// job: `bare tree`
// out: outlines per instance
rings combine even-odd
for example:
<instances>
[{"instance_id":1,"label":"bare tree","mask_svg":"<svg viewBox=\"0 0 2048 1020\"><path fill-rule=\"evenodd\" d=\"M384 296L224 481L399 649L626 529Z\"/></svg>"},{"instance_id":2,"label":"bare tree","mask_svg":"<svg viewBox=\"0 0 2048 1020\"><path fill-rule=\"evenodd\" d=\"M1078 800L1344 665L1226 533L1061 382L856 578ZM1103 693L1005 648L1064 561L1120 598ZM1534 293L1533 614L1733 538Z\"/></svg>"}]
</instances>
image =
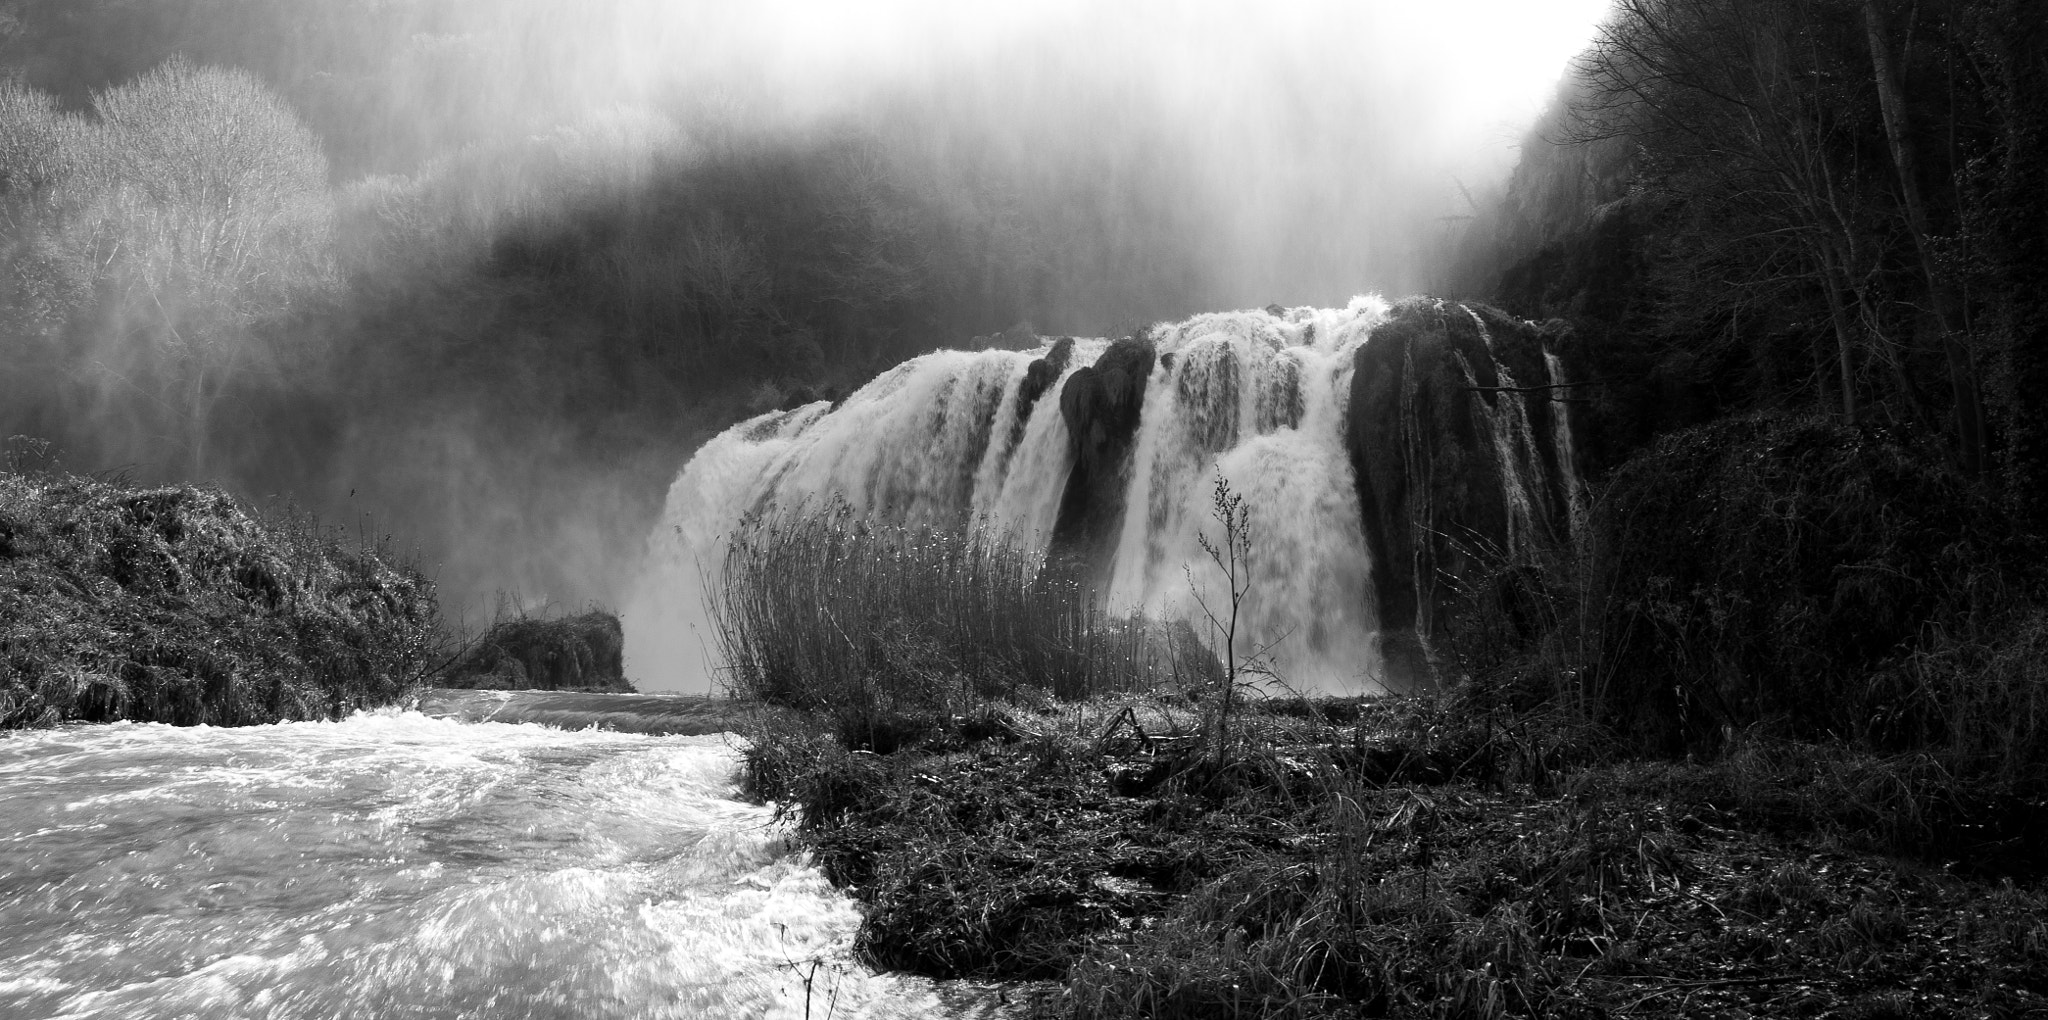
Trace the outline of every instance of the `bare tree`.
<instances>
[{"instance_id":1,"label":"bare tree","mask_svg":"<svg viewBox=\"0 0 2048 1020\"><path fill-rule=\"evenodd\" d=\"M1220 766L1229 756L1229 727L1243 666L1237 652L1237 633L1242 607L1253 586L1253 549L1248 509L1241 494L1234 493L1219 471L1215 480L1210 509L1212 518L1224 528L1220 544L1204 532L1197 532L1197 542L1224 576L1228 593L1227 609L1212 608L1196 586L1189 568L1189 587L1211 625L1212 632L1219 634L1225 669L1213 723L1215 760ZM1249 662L1256 660L1256 653L1245 658Z\"/></svg>"}]
</instances>

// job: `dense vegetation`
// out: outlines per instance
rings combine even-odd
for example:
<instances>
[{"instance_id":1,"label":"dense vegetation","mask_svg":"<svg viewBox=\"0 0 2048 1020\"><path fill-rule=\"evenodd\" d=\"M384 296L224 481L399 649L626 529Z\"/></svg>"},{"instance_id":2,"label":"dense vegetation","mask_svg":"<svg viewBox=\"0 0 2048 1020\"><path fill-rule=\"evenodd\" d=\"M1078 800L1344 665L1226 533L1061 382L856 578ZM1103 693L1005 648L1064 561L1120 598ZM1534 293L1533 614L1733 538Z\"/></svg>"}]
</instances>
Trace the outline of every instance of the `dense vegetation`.
<instances>
[{"instance_id":1,"label":"dense vegetation","mask_svg":"<svg viewBox=\"0 0 2048 1020\"><path fill-rule=\"evenodd\" d=\"M2045 593L2039 548L2048 529L2037 416L2046 292L2033 283L2048 267L2048 205L2041 204L2048 27L2027 4L1961 0L1941 4L1630 0L1622 5L1531 142L1500 207L1474 231L1465 280L1522 314L1568 318L1583 385L1594 537L1577 563L1549 568L1539 592L1509 593L1545 625L1513 653L1489 646L1471 665L1560 684L1648 748L1706 750L1748 729L1846 742L1876 753L1931 753L1947 771L2006 789L2037 789L2047 775L2035 726L2048 678L2037 665Z\"/></svg>"},{"instance_id":2,"label":"dense vegetation","mask_svg":"<svg viewBox=\"0 0 2048 1020\"><path fill-rule=\"evenodd\" d=\"M394 559L386 547L364 545L287 510L258 514L219 491L184 486L146 487L68 475L0 471L0 728L78 720L128 720L223 725L340 717L356 709L390 704L417 687L440 635L432 583Z\"/></svg>"},{"instance_id":3,"label":"dense vegetation","mask_svg":"<svg viewBox=\"0 0 2048 1020\"><path fill-rule=\"evenodd\" d=\"M1927 815L1911 832L1878 824L1906 817L1881 799L1896 772L1833 752L1759 739L1711 764L1608 757L1613 745L1597 731L1462 698L1370 704L1255 702L1238 721L1239 745L1226 767L1190 754L1203 714L1180 701L1142 698L973 717L888 756L849 751L815 722L770 720L748 750L754 792L784 805L827 873L862 901L865 917L855 948L871 963L935 976L1034 981L1008 992L1061 1017L1562 1017L1747 1015L1882 1018L2024 1015L2048 1002L2048 913L2033 852L2048 826L1997 832ZM1953 869L1920 867L1887 855L1908 841ZM1984 879L2017 868L2023 884Z\"/></svg>"},{"instance_id":4,"label":"dense vegetation","mask_svg":"<svg viewBox=\"0 0 2048 1020\"><path fill-rule=\"evenodd\" d=\"M2041 531L2043 450L2034 409L2042 385L2043 273L2048 271L2048 206L2044 208L2048 26L2024 0L1947 0L1937 3L1722 0L1626 0L1530 139L1505 196L1472 230L1457 288L1483 292L1522 315L1567 317L1579 331L1586 376L1610 383L1588 393L1599 413L1590 452L1604 469L1627 457L1657 433L1748 408L1827 408L1845 423L1876 426L1897 443L1927 449L1992 490Z\"/></svg>"}]
</instances>

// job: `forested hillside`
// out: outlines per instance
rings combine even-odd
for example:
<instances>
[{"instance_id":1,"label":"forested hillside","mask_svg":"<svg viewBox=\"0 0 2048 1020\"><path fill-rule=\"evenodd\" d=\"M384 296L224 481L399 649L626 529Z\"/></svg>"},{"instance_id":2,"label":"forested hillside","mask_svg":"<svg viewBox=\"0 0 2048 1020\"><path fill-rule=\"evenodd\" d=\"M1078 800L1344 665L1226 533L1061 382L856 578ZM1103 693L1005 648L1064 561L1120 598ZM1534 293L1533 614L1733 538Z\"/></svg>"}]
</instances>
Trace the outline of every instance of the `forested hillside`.
<instances>
[{"instance_id":1,"label":"forested hillside","mask_svg":"<svg viewBox=\"0 0 2048 1020\"><path fill-rule=\"evenodd\" d=\"M1504 195L1466 234L1457 288L1493 295L1516 314L1567 319L1579 382L1560 397L1583 409L1582 457L1593 481L1590 538L1577 563L1551 568L1536 593L1512 585L1490 595L1548 620L1533 640L1481 640L1468 661L1482 674L1543 677L1598 708L1598 718L1665 751L1727 745L1750 731L1842 742L1871 751L1933 754L1946 778L2036 797L2040 788L2041 649L2048 627L2041 547L2048 530L2048 457L2039 410L2048 375L2048 29L2037 4L2007 0L1928 2L1793 0L1624 0L1534 133Z\"/></svg>"},{"instance_id":2,"label":"forested hillside","mask_svg":"<svg viewBox=\"0 0 2048 1020\"><path fill-rule=\"evenodd\" d=\"M1811 407L1909 444L1934 448L1958 471L1998 490L2037 525L2048 522L2048 453L2037 409L2048 372L2048 17L2027 0L1946 0L1936 3L1731 0L1623 0L1600 42L1582 58L1551 111L1530 136L1507 193L1467 234L1456 288L1492 295L1520 314L1569 318L1578 328L1601 424L1594 455L1610 466L1655 434L1738 410Z\"/></svg>"}]
</instances>

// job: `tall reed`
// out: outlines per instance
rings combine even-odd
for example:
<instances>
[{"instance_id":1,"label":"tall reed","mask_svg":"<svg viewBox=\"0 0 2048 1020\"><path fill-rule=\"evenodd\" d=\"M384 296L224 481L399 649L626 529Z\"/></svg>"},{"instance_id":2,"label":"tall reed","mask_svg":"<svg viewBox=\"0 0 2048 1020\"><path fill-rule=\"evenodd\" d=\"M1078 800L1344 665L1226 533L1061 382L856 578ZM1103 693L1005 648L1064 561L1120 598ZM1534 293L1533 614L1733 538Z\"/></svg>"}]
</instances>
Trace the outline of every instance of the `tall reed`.
<instances>
[{"instance_id":1,"label":"tall reed","mask_svg":"<svg viewBox=\"0 0 2048 1020\"><path fill-rule=\"evenodd\" d=\"M1076 700L1175 682L1192 683L1202 668L1199 643L1185 625L1167 626L1143 617L1114 617L1100 594L1083 583L1042 568L1042 558L985 524L960 528L896 525L867 518L836 502L765 511L744 520L730 537L709 606L731 689L745 696L863 719L878 713L912 714L968 707L979 701L1049 698Z\"/></svg>"}]
</instances>

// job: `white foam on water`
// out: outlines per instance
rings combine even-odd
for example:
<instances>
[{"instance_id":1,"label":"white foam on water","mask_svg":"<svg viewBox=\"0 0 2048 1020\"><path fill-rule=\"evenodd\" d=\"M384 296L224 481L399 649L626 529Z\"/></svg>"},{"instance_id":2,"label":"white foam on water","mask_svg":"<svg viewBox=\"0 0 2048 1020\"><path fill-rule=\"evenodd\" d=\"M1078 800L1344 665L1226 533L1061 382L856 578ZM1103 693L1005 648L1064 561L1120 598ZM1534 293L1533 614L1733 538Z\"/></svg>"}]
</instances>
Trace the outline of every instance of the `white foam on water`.
<instances>
[{"instance_id":1,"label":"white foam on water","mask_svg":"<svg viewBox=\"0 0 2048 1020\"><path fill-rule=\"evenodd\" d=\"M759 1017L816 1015L910 1017L938 1014L929 983L868 973L849 957L858 912L798 856L766 809L733 800L734 751L723 737L663 737L492 723L464 724L391 710L330 722L227 729L122 724L13 735L0 742L0 882L0 1015L90 1018L225 1017Z\"/></svg>"}]
</instances>

